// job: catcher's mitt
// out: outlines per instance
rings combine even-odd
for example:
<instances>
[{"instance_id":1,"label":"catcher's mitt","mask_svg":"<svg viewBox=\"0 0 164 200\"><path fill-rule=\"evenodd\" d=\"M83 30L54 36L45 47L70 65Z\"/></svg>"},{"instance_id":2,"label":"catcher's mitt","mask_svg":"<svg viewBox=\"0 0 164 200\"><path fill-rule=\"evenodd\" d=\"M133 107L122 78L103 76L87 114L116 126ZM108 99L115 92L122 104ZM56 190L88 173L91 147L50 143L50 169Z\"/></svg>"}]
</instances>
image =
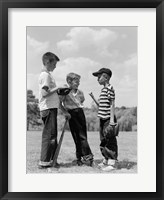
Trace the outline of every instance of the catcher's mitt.
<instances>
[{"instance_id":1,"label":"catcher's mitt","mask_svg":"<svg viewBox=\"0 0 164 200\"><path fill-rule=\"evenodd\" d=\"M108 122L105 122L103 131L104 135L106 138L110 138L114 136L118 136L119 132L119 126L117 122L115 126L110 125L110 121L106 121Z\"/></svg>"},{"instance_id":2,"label":"catcher's mitt","mask_svg":"<svg viewBox=\"0 0 164 200\"><path fill-rule=\"evenodd\" d=\"M69 88L60 88L57 90L57 94L60 95L65 95L63 96L70 94L68 93L72 90Z\"/></svg>"}]
</instances>

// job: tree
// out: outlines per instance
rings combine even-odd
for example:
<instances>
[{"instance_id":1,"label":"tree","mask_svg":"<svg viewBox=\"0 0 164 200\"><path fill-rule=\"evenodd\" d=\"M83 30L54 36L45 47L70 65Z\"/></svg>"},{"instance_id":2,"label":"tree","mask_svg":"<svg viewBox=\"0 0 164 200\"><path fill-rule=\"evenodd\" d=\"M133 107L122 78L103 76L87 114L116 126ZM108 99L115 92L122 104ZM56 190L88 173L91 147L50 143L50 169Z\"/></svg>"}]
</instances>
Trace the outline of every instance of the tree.
<instances>
[{"instance_id":1,"label":"tree","mask_svg":"<svg viewBox=\"0 0 164 200\"><path fill-rule=\"evenodd\" d=\"M98 122L99 120L97 116L97 107L92 107L91 109L87 108L84 108L84 112L86 117L86 122L87 130L90 131L97 131L99 128L99 122Z\"/></svg>"},{"instance_id":2,"label":"tree","mask_svg":"<svg viewBox=\"0 0 164 200\"><path fill-rule=\"evenodd\" d=\"M128 131L137 130L137 107L131 108L122 109L122 106L121 108L117 110L116 115L118 120L119 126L120 131ZM133 128L134 126L135 128L135 129Z\"/></svg>"},{"instance_id":3,"label":"tree","mask_svg":"<svg viewBox=\"0 0 164 200\"><path fill-rule=\"evenodd\" d=\"M42 124L40 118L40 114L38 104L38 98L37 100L33 94L33 91L31 90L27 90L27 130L29 130L31 124L31 126L38 126Z\"/></svg>"}]
</instances>

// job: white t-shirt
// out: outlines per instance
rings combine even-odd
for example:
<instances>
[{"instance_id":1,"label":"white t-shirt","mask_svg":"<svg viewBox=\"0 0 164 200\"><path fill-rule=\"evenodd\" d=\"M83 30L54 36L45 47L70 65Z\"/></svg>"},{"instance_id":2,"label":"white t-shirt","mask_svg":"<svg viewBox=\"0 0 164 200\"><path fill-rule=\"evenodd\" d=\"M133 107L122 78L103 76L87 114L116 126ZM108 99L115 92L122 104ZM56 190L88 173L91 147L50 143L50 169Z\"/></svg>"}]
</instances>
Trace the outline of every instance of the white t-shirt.
<instances>
[{"instance_id":1,"label":"white t-shirt","mask_svg":"<svg viewBox=\"0 0 164 200\"><path fill-rule=\"evenodd\" d=\"M51 90L52 89L56 87L55 79L53 77L50 73L51 72L46 71L42 71L39 77L39 107L40 111L41 111L52 108L58 108L59 106L59 98L57 93L56 92L46 97L43 97L42 94L42 88L46 86Z\"/></svg>"}]
</instances>

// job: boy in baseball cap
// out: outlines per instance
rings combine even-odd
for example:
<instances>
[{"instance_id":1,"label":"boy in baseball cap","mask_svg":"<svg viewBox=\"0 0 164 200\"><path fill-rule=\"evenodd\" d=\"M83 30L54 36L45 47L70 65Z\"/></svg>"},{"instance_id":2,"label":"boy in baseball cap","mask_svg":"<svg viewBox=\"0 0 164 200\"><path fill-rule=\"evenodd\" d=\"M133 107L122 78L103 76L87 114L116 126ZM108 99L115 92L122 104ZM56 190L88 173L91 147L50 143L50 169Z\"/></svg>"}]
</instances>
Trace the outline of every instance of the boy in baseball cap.
<instances>
[{"instance_id":1,"label":"boy in baseball cap","mask_svg":"<svg viewBox=\"0 0 164 200\"><path fill-rule=\"evenodd\" d=\"M115 92L112 85L109 82L112 75L112 71L108 68L102 68L96 72L93 73L93 76L97 77L98 83L103 86L99 98L99 102L97 102L98 108L98 116L100 119L100 142L101 140L100 146L100 150L104 158L103 162L98 165L105 171L109 171L108 170L114 169L115 162L117 159L118 154L118 150L117 141L115 133L116 123L116 117L114 116L115 98Z\"/></svg>"}]
</instances>

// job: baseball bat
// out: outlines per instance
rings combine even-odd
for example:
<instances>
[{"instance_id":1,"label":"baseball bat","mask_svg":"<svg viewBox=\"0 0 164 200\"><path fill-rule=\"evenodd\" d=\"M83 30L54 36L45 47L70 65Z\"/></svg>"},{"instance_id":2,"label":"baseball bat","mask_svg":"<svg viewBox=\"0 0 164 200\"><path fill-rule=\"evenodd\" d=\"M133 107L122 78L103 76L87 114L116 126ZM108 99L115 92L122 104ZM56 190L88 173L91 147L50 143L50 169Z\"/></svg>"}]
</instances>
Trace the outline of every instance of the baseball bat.
<instances>
[{"instance_id":1,"label":"baseball bat","mask_svg":"<svg viewBox=\"0 0 164 200\"><path fill-rule=\"evenodd\" d=\"M89 94L96 104L98 107L99 105L99 104L95 98L92 92L90 93Z\"/></svg>"},{"instance_id":2,"label":"baseball bat","mask_svg":"<svg viewBox=\"0 0 164 200\"><path fill-rule=\"evenodd\" d=\"M54 155L53 160L52 167L55 167L57 162L57 158L58 158L61 146L63 139L66 126L68 119L66 119L65 122L61 135L59 140L57 148Z\"/></svg>"}]
</instances>

